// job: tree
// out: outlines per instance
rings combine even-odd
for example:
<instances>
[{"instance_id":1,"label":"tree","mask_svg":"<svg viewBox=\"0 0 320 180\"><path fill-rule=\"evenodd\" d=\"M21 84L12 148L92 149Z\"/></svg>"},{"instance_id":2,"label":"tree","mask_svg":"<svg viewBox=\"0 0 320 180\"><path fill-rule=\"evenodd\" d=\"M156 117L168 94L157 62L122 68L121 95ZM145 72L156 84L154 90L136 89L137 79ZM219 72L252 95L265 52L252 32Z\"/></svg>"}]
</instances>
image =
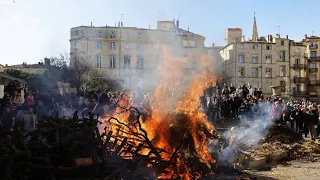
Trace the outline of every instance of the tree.
<instances>
[{"instance_id":1,"label":"tree","mask_svg":"<svg viewBox=\"0 0 320 180\"><path fill-rule=\"evenodd\" d=\"M14 69L5 69L4 72L7 73L7 74L15 77L18 78L25 80L27 80L35 76L34 74L27 73L20 70Z\"/></svg>"}]
</instances>

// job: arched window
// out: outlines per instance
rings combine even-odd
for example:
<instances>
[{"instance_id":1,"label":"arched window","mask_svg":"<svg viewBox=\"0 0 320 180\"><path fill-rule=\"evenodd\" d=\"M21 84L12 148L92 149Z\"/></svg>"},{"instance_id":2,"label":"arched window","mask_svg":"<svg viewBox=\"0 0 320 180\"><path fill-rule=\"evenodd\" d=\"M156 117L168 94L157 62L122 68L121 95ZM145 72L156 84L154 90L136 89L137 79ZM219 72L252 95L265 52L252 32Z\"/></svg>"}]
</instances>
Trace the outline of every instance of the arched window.
<instances>
[{"instance_id":1,"label":"arched window","mask_svg":"<svg viewBox=\"0 0 320 180\"><path fill-rule=\"evenodd\" d=\"M100 41L99 40L96 44L96 48L98 49L102 49L102 42Z\"/></svg>"}]
</instances>

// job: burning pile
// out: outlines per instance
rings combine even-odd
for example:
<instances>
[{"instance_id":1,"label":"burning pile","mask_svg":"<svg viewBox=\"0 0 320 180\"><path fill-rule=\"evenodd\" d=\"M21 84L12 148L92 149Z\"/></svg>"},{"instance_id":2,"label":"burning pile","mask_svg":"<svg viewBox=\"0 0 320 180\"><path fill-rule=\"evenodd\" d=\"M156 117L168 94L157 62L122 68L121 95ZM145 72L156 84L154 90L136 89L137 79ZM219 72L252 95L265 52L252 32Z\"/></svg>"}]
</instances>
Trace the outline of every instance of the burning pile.
<instances>
[{"instance_id":1,"label":"burning pile","mask_svg":"<svg viewBox=\"0 0 320 180\"><path fill-rule=\"evenodd\" d=\"M119 101L119 106L114 112L104 119L109 122L108 117L116 117L126 128L130 128L129 132L123 130L119 130L117 123L111 122L109 131L120 132L117 134L132 140L136 147L141 143L145 145L145 143L154 150L150 152L146 149L142 148L143 155L157 156L159 161L168 161L174 164L165 168L166 172L160 174L159 178L180 178L187 179L191 177L199 177L202 175L210 173L215 163L208 149L208 139L212 138L213 130L213 126L207 121L204 112L200 109L200 96L202 96L203 90L214 84L215 80L213 73L208 67L205 57L201 59L205 70L197 71L197 73L191 76L187 76L184 71L182 65L189 61L188 57L184 59L171 57L164 47L164 53L163 54L162 71L159 72L159 81L152 97L151 111L147 112L148 116L144 120L137 116L137 112L130 110L130 95L126 94ZM145 132L145 142L137 141L137 133ZM138 127L136 122L141 122L140 126ZM151 164L147 166L155 166ZM159 153L155 152L156 149Z\"/></svg>"}]
</instances>

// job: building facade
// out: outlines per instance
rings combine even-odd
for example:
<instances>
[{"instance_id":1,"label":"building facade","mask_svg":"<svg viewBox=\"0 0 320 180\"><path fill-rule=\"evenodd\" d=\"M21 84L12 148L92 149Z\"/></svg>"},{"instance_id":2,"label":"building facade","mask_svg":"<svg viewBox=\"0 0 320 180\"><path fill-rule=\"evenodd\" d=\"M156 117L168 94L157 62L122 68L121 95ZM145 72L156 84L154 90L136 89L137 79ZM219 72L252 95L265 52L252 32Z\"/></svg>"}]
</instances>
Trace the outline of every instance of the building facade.
<instances>
[{"instance_id":1,"label":"building facade","mask_svg":"<svg viewBox=\"0 0 320 180\"><path fill-rule=\"evenodd\" d=\"M205 37L179 28L179 21L157 21L157 29L148 29L132 27L124 27L121 22L115 27L108 26L104 27L82 26L71 28L70 45L70 63L72 67L72 60L78 57L85 57L95 67L100 69L105 73L108 78L121 81L125 88L132 88L136 86L144 87L151 86L150 88L155 85L155 71L159 70L160 64L162 60L162 53L160 44L164 46L170 50L170 54L176 57L183 57L191 55L195 57L205 55L207 52L204 46ZM197 59L185 67L187 69L197 69L199 66ZM154 84L149 84L152 78Z\"/></svg>"},{"instance_id":2,"label":"building facade","mask_svg":"<svg viewBox=\"0 0 320 180\"><path fill-rule=\"evenodd\" d=\"M301 69L291 67L291 63L296 61L294 60L298 58L297 64L304 63L303 59L304 46L291 40L290 41L287 35L284 39L277 34L276 36L269 35L266 37L259 37L255 17L254 20L251 40L246 41L239 28L228 29L226 33L231 33L230 35L226 34L226 38L232 38L232 40L226 39L225 43L229 43L219 51L223 62L224 79L225 83L238 87L237 86L249 85L254 88L261 88L265 95L272 95L272 91L271 86L280 86L283 95L290 95L293 91L295 96L304 94L299 92L305 92L305 81L302 79L306 77L306 73L296 72L299 70L305 70L305 68ZM297 85L293 85L293 80Z\"/></svg>"},{"instance_id":3,"label":"building facade","mask_svg":"<svg viewBox=\"0 0 320 180\"><path fill-rule=\"evenodd\" d=\"M319 50L320 37L316 36L309 36L309 38L306 34L305 37L302 42L305 46L306 48L305 53L304 53L307 66L308 88L308 94L312 100L316 101L317 99L319 103L320 95L320 74L319 70L320 66L320 48Z\"/></svg>"}]
</instances>

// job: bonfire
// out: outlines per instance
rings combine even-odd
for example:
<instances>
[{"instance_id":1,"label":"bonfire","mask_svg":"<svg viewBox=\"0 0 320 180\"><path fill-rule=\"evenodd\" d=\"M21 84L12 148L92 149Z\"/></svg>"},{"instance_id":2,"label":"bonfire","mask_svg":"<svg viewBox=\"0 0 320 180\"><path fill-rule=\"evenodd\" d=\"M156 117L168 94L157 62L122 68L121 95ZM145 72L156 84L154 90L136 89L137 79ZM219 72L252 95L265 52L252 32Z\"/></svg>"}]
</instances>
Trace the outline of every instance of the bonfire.
<instances>
[{"instance_id":1,"label":"bonfire","mask_svg":"<svg viewBox=\"0 0 320 180\"><path fill-rule=\"evenodd\" d=\"M159 166L160 161L173 164L169 166L165 166L165 171L159 174L158 178L162 179L173 178L180 178L185 179L196 178L211 173L215 163L215 161L208 149L208 141L213 135L214 128L206 119L204 112L200 108L200 98L203 94L204 90L210 86L214 85L216 80L211 69L208 68L208 59L201 57L202 66L201 70L191 76L186 76L183 64L190 62L190 57L182 58L173 58L165 48L163 48L163 54L162 71L159 72L159 81L152 96L151 113L147 116L146 120L142 120L140 113L137 109L131 106L130 99L130 94L124 93L118 102L118 106L115 110L113 114L108 115L105 120L108 124L108 131L113 133L114 137L113 141L118 137L124 137L128 139L129 145L124 145L124 149L135 147L139 147L141 155L147 155L150 159L155 158L158 162L150 162L147 167ZM133 153L128 152L122 154L124 158L135 158Z\"/></svg>"}]
</instances>

